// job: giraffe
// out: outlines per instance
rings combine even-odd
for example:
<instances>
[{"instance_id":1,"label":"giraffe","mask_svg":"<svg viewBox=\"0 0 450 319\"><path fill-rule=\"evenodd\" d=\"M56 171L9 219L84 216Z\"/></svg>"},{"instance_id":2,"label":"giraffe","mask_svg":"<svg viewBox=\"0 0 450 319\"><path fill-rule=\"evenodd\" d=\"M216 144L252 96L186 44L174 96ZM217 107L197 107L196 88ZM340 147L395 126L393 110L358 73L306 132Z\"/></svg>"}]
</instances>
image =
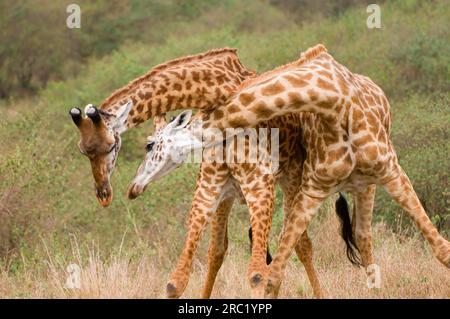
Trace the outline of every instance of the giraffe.
<instances>
[{"instance_id":1,"label":"giraffe","mask_svg":"<svg viewBox=\"0 0 450 319\"><path fill-rule=\"evenodd\" d=\"M80 152L89 158L95 183L95 194L100 204L105 207L111 203L113 196L110 180L121 145L121 135L126 131L133 128L156 115L173 110L194 108L203 109L212 108L224 102L244 79L256 75L241 64L236 53L236 49L222 48L195 55L180 58L158 65L145 74L132 81L127 85L117 90L101 103L99 108L89 103L85 108L86 118L78 107L72 108L69 112L80 133L81 138L78 144Z\"/></svg>"},{"instance_id":2,"label":"giraffe","mask_svg":"<svg viewBox=\"0 0 450 319\"><path fill-rule=\"evenodd\" d=\"M302 181L292 204L292 209L282 235L278 250L270 266L269 275L261 283L265 288L265 297L277 297L287 261L300 236L325 199L339 191L348 191L355 196L355 233L357 246L361 252L362 263L369 274L375 261L372 255L371 222L376 185L381 185L394 200L408 213L430 245L436 258L446 267L450 267L450 243L441 236L427 215L417 196L409 179L399 164L390 136L391 126L390 105L382 90L366 76L353 73L334 59L322 44L306 50L298 60L243 82L237 92L223 105L204 114L193 122L191 126L201 126L204 131L186 131L183 137L186 149L201 144L206 148L212 145L211 141L203 139L204 133L214 129L224 132L231 128L254 127L262 122L291 113L301 114L301 126L304 130L302 142L306 149L307 157L303 165Z\"/></svg>"},{"instance_id":3,"label":"giraffe","mask_svg":"<svg viewBox=\"0 0 450 319\"><path fill-rule=\"evenodd\" d=\"M95 182L96 196L102 206L108 206L112 200L112 188L110 184L110 179L121 145L121 134L155 115L174 110L194 107L202 109L209 109L224 102L243 80L255 75L241 64L236 54L236 50L226 48L214 50L201 54L177 59L157 66L144 75L134 80L124 87L116 91L101 104L100 109L89 103L84 110L87 117L82 117L82 111L78 108L71 108L70 113L74 122L80 131L81 139L78 145L81 153L89 158ZM260 236L264 236L264 232L257 232L254 239L254 250L252 255L266 254L264 246L260 245Z\"/></svg>"},{"instance_id":4,"label":"giraffe","mask_svg":"<svg viewBox=\"0 0 450 319\"><path fill-rule=\"evenodd\" d=\"M188 282L191 269L193 256L202 232L209 219L213 219L210 248L208 258L208 274L202 297L209 298L217 273L221 266L227 247L227 220L234 200L238 198L246 200L250 209L252 226L256 228L255 221L264 222L269 230L274 196L268 197L269 192L263 192L268 189L273 192L274 182L279 181L283 194L284 222L291 212L291 203L300 184L305 151L297 141L301 138L298 115L287 115L261 124L260 127L279 127L279 148L280 164L273 176L262 169L262 165L270 165L270 163L238 163L236 152L226 161L225 165L207 161L202 161L194 198L189 215L190 220L186 244L179 262L168 283L168 296L173 298L181 296ZM188 125L191 114L190 110L180 114L167 125L163 116L155 117L156 127L153 136L148 137L145 157L128 189L128 197L133 200L144 192L149 183L165 176L185 162L185 158L173 160L172 155L177 156L176 142L184 142L175 134ZM315 296L319 299L323 296L318 278L312 262L312 245L305 230L295 248L297 255L305 268ZM347 230L347 237L344 237L348 251L353 252L353 241L350 221L347 210L347 219L342 228ZM256 220L258 212L253 206L261 207L270 218ZM245 136L244 151L248 160L251 144L249 136ZM260 255L260 264L264 262L268 264L266 256ZM236 140L229 147L234 150L238 149ZM250 278L251 285L260 278ZM258 192L247 190L259 188ZM250 239L252 236L252 229L250 229ZM196 116L201 116L201 110ZM253 269L249 268L249 275ZM353 263L357 262L349 258ZM218 188L218 184L223 186Z\"/></svg>"}]
</instances>

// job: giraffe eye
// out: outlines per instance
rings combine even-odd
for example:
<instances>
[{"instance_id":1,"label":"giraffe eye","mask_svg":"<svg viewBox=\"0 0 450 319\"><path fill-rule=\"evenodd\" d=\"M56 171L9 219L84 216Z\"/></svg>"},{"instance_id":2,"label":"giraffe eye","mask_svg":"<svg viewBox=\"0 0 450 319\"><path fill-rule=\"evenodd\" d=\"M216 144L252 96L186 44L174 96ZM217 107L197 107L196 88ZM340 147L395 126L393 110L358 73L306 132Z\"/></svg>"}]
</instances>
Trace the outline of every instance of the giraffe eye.
<instances>
[{"instance_id":1,"label":"giraffe eye","mask_svg":"<svg viewBox=\"0 0 450 319\"><path fill-rule=\"evenodd\" d=\"M155 143L156 142L149 142L146 146L146 150L147 152L151 152Z\"/></svg>"}]
</instances>

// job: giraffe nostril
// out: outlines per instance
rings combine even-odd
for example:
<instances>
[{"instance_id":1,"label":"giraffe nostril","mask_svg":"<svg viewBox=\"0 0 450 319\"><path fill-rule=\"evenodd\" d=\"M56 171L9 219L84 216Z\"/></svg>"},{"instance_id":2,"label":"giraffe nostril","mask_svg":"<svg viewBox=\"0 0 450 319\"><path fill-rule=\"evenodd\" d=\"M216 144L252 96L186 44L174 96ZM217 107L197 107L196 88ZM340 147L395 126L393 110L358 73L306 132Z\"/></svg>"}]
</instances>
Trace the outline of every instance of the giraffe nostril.
<instances>
[{"instance_id":1,"label":"giraffe nostril","mask_svg":"<svg viewBox=\"0 0 450 319\"><path fill-rule=\"evenodd\" d=\"M113 190L110 185L105 183L101 186L95 186L95 193L98 200L103 207L107 207L112 202L113 194Z\"/></svg>"},{"instance_id":2,"label":"giraffe nostril","mask_svg":"<svg viewBox=\"0 0 450 319\"><path fill-rule=\"evenodd\" d=\"M130 186L128 190L127 195L129 199L134 199L138 196L135 193L135 189L134 191L135 186L134 184Z\"/></svg>"}]
</instances>

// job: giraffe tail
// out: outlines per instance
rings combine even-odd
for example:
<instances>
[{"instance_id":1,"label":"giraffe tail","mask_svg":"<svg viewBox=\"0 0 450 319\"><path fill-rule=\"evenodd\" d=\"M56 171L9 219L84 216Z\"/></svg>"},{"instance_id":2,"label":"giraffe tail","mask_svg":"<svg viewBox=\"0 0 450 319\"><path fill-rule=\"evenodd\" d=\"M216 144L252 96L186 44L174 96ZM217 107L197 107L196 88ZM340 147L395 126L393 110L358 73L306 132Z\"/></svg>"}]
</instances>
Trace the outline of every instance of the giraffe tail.
<instances>
[{"instance_id":1,"label":"giraffe tail","mask_svg":"<svg viewBox=\"0 0 450 319\"><path fill-rule=\"evenodd\" d=\"M272 261L272 257L269 250L269 247L267 247L266 262L268 266ZM252 251L252 245L253 241L252 232L252 227L250 227L248 233L249 238L250 242L250 251Z\"/></svg>"},{"instance_id":2,"label":"giraffe tail","mask_svg":"<svg viewBox=\"0 0 450 319\"><path fill-rule=\"evenodd\" d=\"M436 258L448 268L450 268L450 243L440 235L438 231L431 221L424 209L408 177L398 163L396 169L399 173L395 178L381 184L390 196L405 210L415 223L423 235L430 245Z\"/></svg>"},{"instance_id":3,"label":"giraffe tail","mask_svg":"<svg viewBox=\"0 0 450 319\"><path fill-rule=\"evenodd\" d=\"M362 264L359 250L356 244L353 234L349 211L348 204L345 198L342 193L339 193L339 197L336 201L335 205L337 216L339 217L341 226L341 235L346 245L346 253L347 257L352 264L358 267L362 266Z\"/></svg>"}]
</instances>

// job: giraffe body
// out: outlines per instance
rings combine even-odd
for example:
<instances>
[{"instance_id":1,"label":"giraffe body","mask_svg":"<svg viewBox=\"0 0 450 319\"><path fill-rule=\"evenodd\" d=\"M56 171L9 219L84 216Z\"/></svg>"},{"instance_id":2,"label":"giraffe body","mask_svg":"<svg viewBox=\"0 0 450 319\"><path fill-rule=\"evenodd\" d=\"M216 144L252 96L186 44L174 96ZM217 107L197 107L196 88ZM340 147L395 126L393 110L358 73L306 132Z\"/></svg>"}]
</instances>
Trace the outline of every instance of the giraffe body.
<instances>
[{"instance_id":1,"label":"giraffe body","mask_svg":"<svg viewBox=\"0 0 450 319\"><path fill-rule=\"evenodd\" d=\"M205 130L219 129L224 132L227 128L251 127L275 117L297 112L302 120L303 136L307 157L303 165L302 183L293 202L293 210L289 217L281 240L279 249L270 268L269 280L266 289L266 296L275 297L278 293L286 262L298 240L308 224L326 198L337 191L348 190L356 197L359 203L356 207L355 222L355 233L358 246L362 251L363 265L368 268L372 262L370 226L375 186L380 185L407 211L431 246L437 259L446 266L450 267L450 243L440 235L428 217L414 191L409 179L400 166L390 138L390 106L382 90L367 77L353 73L335 61L321 44L304 53L298 61L278 68L244 82L227 104L203 113L198 121ZM203 142L203 136L185 133L184 138Z\"/></svg>"}]
</instances>

